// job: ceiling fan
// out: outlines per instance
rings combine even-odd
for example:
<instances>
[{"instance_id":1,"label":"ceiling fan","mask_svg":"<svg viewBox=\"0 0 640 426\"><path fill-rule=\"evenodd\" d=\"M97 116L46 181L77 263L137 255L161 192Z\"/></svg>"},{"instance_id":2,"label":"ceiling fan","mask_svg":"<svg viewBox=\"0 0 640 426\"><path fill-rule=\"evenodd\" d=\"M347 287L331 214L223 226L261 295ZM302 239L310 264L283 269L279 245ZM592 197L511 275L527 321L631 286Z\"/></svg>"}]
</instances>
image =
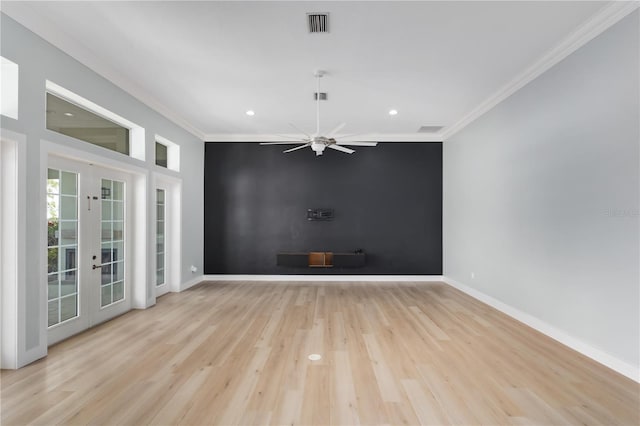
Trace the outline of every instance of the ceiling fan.
<instances>
[{"instance_id":1,"label":"ceiling fan","mask_svg":"<svg viewBox=\"0 0 640 426\"><path fill-rule=\"evenodd\" d=\"M377 142L339 141L333 138L347 123L341 123L325 135L320 134L320 80L327 72L318 69L314 74L317 80L316 105L316 132L312 135L307 134L299 129L291 123L289 125L303 135L295 141L287 142L263 142L259 145L283 145L300 144L299 146L282 151L286 153L309 147L316 153L316 156L321 156L326 148L332 149L346 153L351 154L356 151L345 146L376 146Z\"/></svg>"}]
</instances>

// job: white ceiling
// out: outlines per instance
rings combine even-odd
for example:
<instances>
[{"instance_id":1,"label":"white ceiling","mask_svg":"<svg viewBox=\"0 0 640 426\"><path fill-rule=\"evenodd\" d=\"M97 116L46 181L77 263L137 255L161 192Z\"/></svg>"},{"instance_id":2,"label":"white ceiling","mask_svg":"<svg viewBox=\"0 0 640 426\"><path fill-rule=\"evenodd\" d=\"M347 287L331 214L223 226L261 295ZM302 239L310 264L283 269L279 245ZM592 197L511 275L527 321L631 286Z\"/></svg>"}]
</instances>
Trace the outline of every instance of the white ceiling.
<instances>
[{"instance_id":1,"label":"white ceiling","mask_svg":"<svg viewBox=\"0 0 640 426\"><path fill-rule=\"evenodd\" d=\"M345 121L344 133L367 133L379 139L424 140L443 137L416 133L421 125L439 125L452 128L552 49L604 9L608 2L581 1L481 2L102 2L3 2L1 10L203 139L260 139L264 134L291 133L290 122L309 132L315 131L314 70L323 68L329 75L322 79L322 91L328 91L329 100L322 103L322 126L325 131ZM306 26L306 12L330 12L330 34L308 34ZM392 107L400 112L394 117L387 115ZM257 112L252 118L244 114L249 108Z\"/></svg>"}]
</instances>

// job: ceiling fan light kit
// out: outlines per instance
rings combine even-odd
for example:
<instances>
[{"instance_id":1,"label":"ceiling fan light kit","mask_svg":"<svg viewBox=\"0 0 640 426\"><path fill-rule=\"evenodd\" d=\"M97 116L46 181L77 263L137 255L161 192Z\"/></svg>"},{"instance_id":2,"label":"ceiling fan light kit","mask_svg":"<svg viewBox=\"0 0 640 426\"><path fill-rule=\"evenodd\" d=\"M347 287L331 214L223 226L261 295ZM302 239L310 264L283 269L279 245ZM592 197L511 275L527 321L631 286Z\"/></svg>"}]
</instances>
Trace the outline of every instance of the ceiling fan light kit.
<instances>
[{"instance_id":1,"label":"ceiling fan light kit","mask_svg":"<svg viewBox=\"0 0 640 426\"><path fill-rule=\"evenodd\" d=\"M283 151L283 153L289 153L304 148L309 147L315 152L316 156L321 156L326 148L328 148L352 155L356 151L345 146L368 146L372 147L377 145L377 142L351 141L337 141L334 137L347 123L341 123L325 135L322 135L320 129L320 100L327 100L326 93L322 97L323 92L320 91L320 79L328 74L323 70L316 70L313 75L317 80L317 89L314 95L316 103L316 132L312 135L307 134L299 129L294 125L290 123L289 125L297 131L303 134L297 142L263 142L259 145L289 145L298 143L298 146Z\"/></svg>"}]
</instances>

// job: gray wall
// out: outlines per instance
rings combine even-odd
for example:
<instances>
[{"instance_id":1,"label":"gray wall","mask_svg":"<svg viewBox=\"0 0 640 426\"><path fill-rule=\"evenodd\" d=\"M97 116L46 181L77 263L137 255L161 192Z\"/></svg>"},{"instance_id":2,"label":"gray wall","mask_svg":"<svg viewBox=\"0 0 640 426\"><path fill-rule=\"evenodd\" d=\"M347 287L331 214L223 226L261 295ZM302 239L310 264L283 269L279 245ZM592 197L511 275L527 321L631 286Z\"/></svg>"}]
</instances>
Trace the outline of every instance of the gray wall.
<instances>
[{"instance_id":1,"label":"gray wall","mask_svg":"<svg viewBox=\"0 0 640 426\"><path fill-rule=\"evenodd\" d=\"M637 368L640 363L639 272L639 181L639 15L636 11L577 51L444 143L444 275L535 317L585 343Z\"/></svg>"},{"instance_id":2,"label":"gray wall","mask_svg":"<svg viewBox=\"0 0 640 426\"><path fill-rule=\"evenodd\" d=\"M38 299L40 292L41 275L47 266L40 264L40 210L41 203L39 191L41 140L46 140L109 159L117 160L151 172L159 172L182 180L183 187L182 206L182 269L181 274L183 282L192 279L193 275L189 270L190 265L195 265L202 271L203 230L202 225L203 198L203 142L146 106L88 68L53 46L5 15L1 13L1 55L19 65L19 120L13 120L3 116L0 123L3 128L26 136L26 160L27 178L26 187L27 211L22 212L26 217L26 250L29 257L25 274L26 295L25 306L25 347L19 350L29 350L47 343L39 340L39 333L46 320L40 311ZM140 161L45 129L45 83L47 79L145 128L146 132L146 161ZM154 137L156 133L180 145L181 149L181 173L176 173L154 166ZM153 294L153 276L149 276L147 286L149 293ZM152 217L149 210L147 217Z\"/></svg>"}]
</instances>

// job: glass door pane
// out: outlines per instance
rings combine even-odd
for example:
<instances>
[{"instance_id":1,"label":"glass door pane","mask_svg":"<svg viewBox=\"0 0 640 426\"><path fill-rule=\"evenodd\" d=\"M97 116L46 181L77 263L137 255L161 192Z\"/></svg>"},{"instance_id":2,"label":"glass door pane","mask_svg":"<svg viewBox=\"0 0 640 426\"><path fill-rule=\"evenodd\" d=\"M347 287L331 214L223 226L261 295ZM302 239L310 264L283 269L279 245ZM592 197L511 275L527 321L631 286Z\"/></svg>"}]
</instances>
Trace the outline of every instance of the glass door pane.
<instances>
[{"instance_id":1,"label":"glass door pane","mask_svg":"<svg viewBox=\"0 0 640 426\"><path fill-rule=\"evenodd\" d=\"M125 224L124 217L125 183L119 181L102 178L101 183L101 251L100 258L101 268L100 291L100 306L104 307L124 299L125 295L125 243Z\"/></svg>"},{"instance_id":2,"label":"glass door pane","mask_svg":"<svg viewBox=\"0 0 640 426\"><path fill-rule=\"evenodd\" d=\"M48 302L48 327L53 326L78 316L79 309L78 286L78 189L78 173L49 168L47 182L47 270Z\"/></svg>"},{"instance_id":3,"label":"glass door pane","mask_svg":"<svg viewBox=\"0 0 640 426\"><path fill-rule=\"evenodd\" d=\"M156 268L156 285L159 286L165 284L165 216L166 212L165 197L165 190L161 189L157 189L157 207L156 242L156 255L157 259Z\"/></svg>"}]
</instances>

